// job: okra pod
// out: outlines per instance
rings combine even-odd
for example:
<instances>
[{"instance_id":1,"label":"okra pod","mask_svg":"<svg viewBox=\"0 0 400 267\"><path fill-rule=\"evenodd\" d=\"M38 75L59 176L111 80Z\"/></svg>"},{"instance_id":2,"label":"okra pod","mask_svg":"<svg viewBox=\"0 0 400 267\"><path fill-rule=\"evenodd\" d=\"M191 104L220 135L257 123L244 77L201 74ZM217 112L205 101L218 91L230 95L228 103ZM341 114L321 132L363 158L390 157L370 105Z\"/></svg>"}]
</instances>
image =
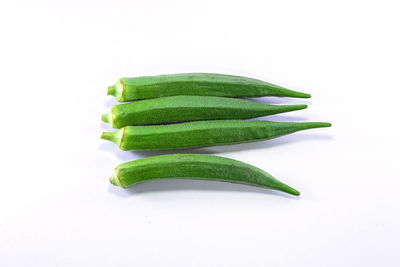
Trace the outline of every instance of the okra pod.
<instances>
[{"instance_id":1,"label":"okra pod","mask_svg":"<svg viewBox=\"0 0 400 267\"><path fill-rule=\"evenodd\" d=\"M287 122L253 121L233 120L212 120L208 121L202 121L163 125L141 126L127 126L115 132L104 132L101 138L114 142L123 150L158 150L202 147L233 144L258 141L270 139L303 130L314 128L327 127L331 126L331 123L319 122L303 122L305 123Z\"/></svg>"},{"instance_id":2,"label":"okra pod","mask_svg":"<svg viewBox=\"0 0 400 267\"><path fill-rule=\"evenodd\" d=\"M108 123L115 128L121 128L125 126L156 124L172 122L177 122L224 119L246 119L298 110L306 108L306 105L270 105L248 100L222 97L204 96L172 96L138 101L114 106L111 111L103 115L103 121Z\"/></svg>"},{"instance_id":3,"label":"okra pod","mask_svg":"<svg viewBox=\"0 0 400 267\"><path fill-rule=\"evenodd\" d=\"M108 95L113 95L117 100L121 102L162 97L166 96L187 95L212 96L239 97L251 97L274 96L283 97L310 98L310 94L290 90L286 88L256 79L239 76L221 74L201 73L186 73L182 74L173 74L153 76L147 76L131 78L121 78L113 85L108 87Z\"/></svg>"},{"instance_id":4,"label":"okra pod","mask_svg":"<svg viewBox=\"0 0 400 267\"><path fill-rule=\"evenodd\" d=\"M232 159L216 156L196 154L175 154L171 155L164 155L145 158L123 163L117 166L110 180L112 184L125 188L140 183L156 179L175 178L190 179L213 180L264 187L285 192L294 195L299 195L300 192L283 183L264 171L251 165Z\"/></svg>"}]
</instances>

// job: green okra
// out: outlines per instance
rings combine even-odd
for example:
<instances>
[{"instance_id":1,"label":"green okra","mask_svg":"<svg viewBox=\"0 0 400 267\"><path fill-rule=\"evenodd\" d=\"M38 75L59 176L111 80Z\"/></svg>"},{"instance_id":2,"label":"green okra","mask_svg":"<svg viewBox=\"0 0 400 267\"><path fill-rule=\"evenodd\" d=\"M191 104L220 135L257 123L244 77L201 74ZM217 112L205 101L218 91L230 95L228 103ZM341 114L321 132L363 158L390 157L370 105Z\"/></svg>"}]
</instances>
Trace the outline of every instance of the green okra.
<instances>
[{"instance_id":1,"label":"green okra","mask_svg":"<svg viewBox=\"0 0 400 267\"><path fill-rule=\"evenodd\" d=\"M287 122L254 121L232 120L211 120L209 121L202 121L163 125L141 126L127 126L115 132L104 132L101 138L114 142L123 150L160 150L169 149L192 148L243 143L265 140L307 129L325 127L330 127L331 123L319 122L307 122L301 123Z\"/></svg>"},{"instance_id":2,"label":"green okra","mask_svg":"<svg viewBox=\"0 0 400 267\"><path fill-rule=\"evenodd\" d=\"M225 119L246 119L304 109L308 106L304 105L270 105L248 100L222 97L204 96L172 96L170 97L164 97L133 102L114 106L111 111L103 115L102 119L115 128L121 128L125 126L154 124L191 121Z\"/></svg>"},{"instance_id":3,"label":"green okra","mask_svg":"<svg viewBox=\"0 0 400 267\"><path fill-rule=\"evenodd\" d=\"M235 97L251 97L274 96L282 97L311 98L309 94L290 90L283 87L252 78L222 74L200 73L185 73L183 74L173 74L153 76L148 76L129 78L121 78L113 85L108 88L108 95L113 95L117 100L121 102L162 97L166 96L187 95L212 96Z\"/></svg>"},{"instance_id":4,"label":"green okra","mask_svg":"<svg viewBox=\"0 0 400 267\"><path fill-rule=\"evenodd\" d=\"M268 188L278 190L294 195L300 195L300 192L283 183L264 171L251 165L232 159L216 156L196 154L174 154L168 155L155 156L123 163L116 167L114 174L110 178L110 182L115 185L125 188L140 183L156 179L173 178L192 179L213 180L250 185Z\"/></svg>"}]
</instances>

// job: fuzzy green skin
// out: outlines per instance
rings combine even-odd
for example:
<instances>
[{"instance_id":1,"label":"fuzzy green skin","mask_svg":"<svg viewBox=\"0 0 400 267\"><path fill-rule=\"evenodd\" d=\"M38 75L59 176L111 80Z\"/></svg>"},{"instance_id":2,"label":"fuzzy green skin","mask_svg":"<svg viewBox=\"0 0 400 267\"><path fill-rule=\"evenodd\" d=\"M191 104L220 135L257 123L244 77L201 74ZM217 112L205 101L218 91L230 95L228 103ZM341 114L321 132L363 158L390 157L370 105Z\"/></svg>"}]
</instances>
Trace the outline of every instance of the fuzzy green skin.
<instances>
[{"instance_id":1,"label":"fuzzy green skin","mask_svg":"<svg viewBox=\"0 0 400 267\"><path fill-rule=\"evenodd\" d=\"M108 94L115 96L117 100L121 102L162 97L166 96L185 95L215 96L236 97L251 97L274 96L282 97L311 98L309 94L294 91L269 83L256 79L238 76L220 74L202 73L187 73L183 74L173 74L154 76L147 76L131 78L122 78L115 84L109 87Z\"/></svg>"},{"instance_id":2,"label":"fuzzy green skin","mask_svg":"<svg viewBox=\"0 0 400 267\"><path fill-rule=\"evenodd\" d=\"M165 125L149 126L127 126L116 132L104 132L101 138L114 142L123 150L160 150L171 149L192 148L243 143L270 139L302 130L324 127L330 127L331 123L317 122L307 122L303 123L285 122L253 121L231 120L214 120L210 121L204 121Z\"/></svg>"},{"instance_id":3,"label":"fuzzy green skin","mask_svg":"<svg viewBox=\"0 0 400 267\"><path fill-rule=\"evenodd\" d=\"M270 115L303 109L307 107L306 105L283 105L279 106L260 103L254 101L222 97L202 96L171 96L133 102L114 106L109 113L103 115L103 120L115 128L121 128L126 126L141 125L156 124L172 122L180 122L206 120L229 119L246 119Z\"/></svg>"},{"instance_id":4,"label":"fuzzy green skin","mask_svg":"<svg viewBox=\"0 0 400 267\"><path fill-rule=\"evenodd\" d=\"M166 155L150 157L120 164L115 170L114 174L110 179L111 183L125 188L136 184L155 179L172 178L195 179L212 180L243 184L269 188L282 191L294 195L300 195L299 191L288 186L264 171L251 165L238 161L227 158L209 155L191 154L174 154L172 155Z\"/></svg>"}]
</instances>

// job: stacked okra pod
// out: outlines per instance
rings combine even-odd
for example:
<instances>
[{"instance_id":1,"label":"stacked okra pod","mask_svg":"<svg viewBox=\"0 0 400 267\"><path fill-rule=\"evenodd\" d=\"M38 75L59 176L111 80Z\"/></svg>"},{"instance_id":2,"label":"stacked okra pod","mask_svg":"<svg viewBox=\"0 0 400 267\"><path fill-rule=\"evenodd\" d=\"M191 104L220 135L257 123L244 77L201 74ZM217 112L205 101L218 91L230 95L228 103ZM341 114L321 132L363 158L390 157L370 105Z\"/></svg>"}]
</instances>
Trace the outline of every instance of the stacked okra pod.
<instances>
[{"instance_id":1,"label":"stacked okra pod","mask_svg":"<svg viewBox=\"0 0 400 267\"><path fill-rule=\"evenodd\" d=\"M103 115L103 121L120 130L113 132L104 132L101 138L114 142L123 150L158 150L192 148L243 143L265 140L307 129L325 127L329 127L331 123L319 122L296 123L292 122L273 122L261 120L242 120L303 109L307 107L306 105L270 105L232 97L254 97L269 96L307 98L312 97L308 94L294 91L259 80L243 77L219 74L193 73L129 78L122 78L108 89L108 94L114 96L119 102L136 101L114 106L111 111ZM144 181L166 178L181 178L215 180L265 187L278 190L295 195L300 195L298 191L281 182L262 170L239 161L216 156L193 154L174 154L146 158L120 164L110 179L111 183L125 188Z\"/></svg>"}]
</instances>

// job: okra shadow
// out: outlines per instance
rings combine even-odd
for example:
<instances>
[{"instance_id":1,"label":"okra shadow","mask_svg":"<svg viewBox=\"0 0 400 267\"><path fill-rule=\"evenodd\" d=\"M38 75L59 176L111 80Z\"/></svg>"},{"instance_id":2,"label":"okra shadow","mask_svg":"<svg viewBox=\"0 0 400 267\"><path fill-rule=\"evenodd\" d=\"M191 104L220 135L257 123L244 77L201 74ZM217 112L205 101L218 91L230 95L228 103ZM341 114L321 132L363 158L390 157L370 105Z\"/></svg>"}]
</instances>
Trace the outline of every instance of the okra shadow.
<instances>
[{"instance_id":1,"label":"okra shadow","mask_svg":"<svg viewBox=\"0 0 400 267\"><path fill-rule=\"evenodd\" d=\"M214 181L176 179L161 179L149 181L144 183L138 184L126 189L125 189L109 184L108 191L120 197L131 197L138 194L157 193L164 193L178 191L199 191L240 192L246 192L263 194L274 195L291 199L300 199L300 196L295 196L271 189L224 182Z\"/></svg>"},{"instance_id":2,"label":"okra shadow","mask_svg":"<svg viewBox=\"0 0 400 267\"><path fill-rule=\"evenodd\" d=\"M250 119L248 120L264 120L276 122L288 122L305 121L309 119L306 117L299 116L295 116L276 114L278 115L270 115L256 118Z\"/></svg>"},{"instance_id":3,"label":"okra shadow","mask_svg":"<svg viewBox=\"0 0 400 267\"><path fill-rule=\"evenodd\" d=\"M112 107L116 105L121 104L121 103L117 101L114 97L110 96L108 96L104 106L107 111L112 108Z\"/></svg>"},{"instance_id":4,"label":"okra shadow","mask_svg":"<svg viewBox=\"0 0 400 267\"><path fill-rule=\"evenodd\" d=\"M302 99L298 98L282 97L261 97L257 98L241 98L244 99L254 101L261 103L267 104L288 105L303 104L310 105L312 104L310 100Z\"/></svg>"},{"instance_id":5,"label":"okra shadow","mask_svg":"<svg viewBox=\"0 0 400 267\"><path fill-rule=\"evenodd\" d=\"M102 131L106 131L111 132L118 130L119 129L116 129L112 128L112 126L106 123L101 121L100 123L100 127Z\"/></svg>"}]
</instances>

